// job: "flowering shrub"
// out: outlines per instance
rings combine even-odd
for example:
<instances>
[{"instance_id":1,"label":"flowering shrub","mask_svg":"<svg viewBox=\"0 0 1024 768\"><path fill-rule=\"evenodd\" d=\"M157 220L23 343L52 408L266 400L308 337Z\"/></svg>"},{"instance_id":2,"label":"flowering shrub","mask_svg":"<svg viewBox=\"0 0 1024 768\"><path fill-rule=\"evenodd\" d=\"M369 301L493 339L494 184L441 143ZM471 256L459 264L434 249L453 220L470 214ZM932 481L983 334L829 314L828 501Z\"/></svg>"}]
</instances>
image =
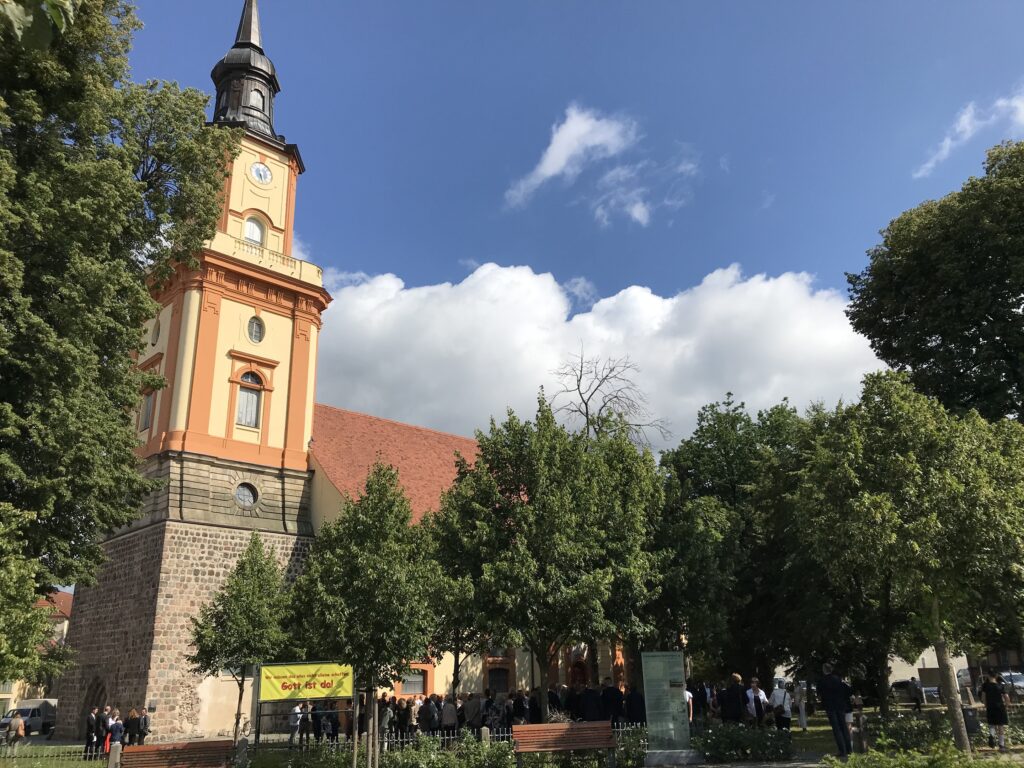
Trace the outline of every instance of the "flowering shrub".
<instances>
[{"instance_id":1,"label":"flowering shrub","mask_svg":"<svg viewBox=\"0 0 1024 768\"><path fill-rule=\"evenodd\" d=\"M767 762L787 760L793 756L793 750L790 732L778 730L774 728L757 728L730 724L711 726L701 737L693 739L694 748L702 753L707 763L725 763L746 761Z\"/></svg>"}]
</instances>

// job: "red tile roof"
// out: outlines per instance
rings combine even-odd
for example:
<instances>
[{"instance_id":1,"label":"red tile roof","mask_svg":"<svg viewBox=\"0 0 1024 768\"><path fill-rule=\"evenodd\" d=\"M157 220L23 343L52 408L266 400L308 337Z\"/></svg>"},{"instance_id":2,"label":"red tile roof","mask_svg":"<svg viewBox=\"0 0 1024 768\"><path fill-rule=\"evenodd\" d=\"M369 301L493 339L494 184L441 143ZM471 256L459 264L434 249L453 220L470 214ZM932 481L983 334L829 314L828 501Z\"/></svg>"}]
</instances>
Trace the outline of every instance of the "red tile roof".
<instances>
[{"instance_id":1,"label":"red tile roof","mask_svg":"<svg viewBox=\"0 0 1024 768\"><path fill-rule=\"evenodd\" d=\"M35 607L52 609L51 619L56 619L61 618L70 620L73 601L73 594L61 591L55 591L44 597L39 598L35 603Z\"/></svg>"},{"instance_id":2,"label":"red tile roof","mask_svg":"<svg viewBox=\"0 0 1024 768\"><path fill-rule=\"evenodd\" d=\"M477 442L472 439L316 403L314 411L311 452L335 488L357 499L363 490L367 474L377 459L396 467L402 485L411 503L414 520L419 520L426 511L437 509L442 492L448 488L455 476L455 452L471 460L477 454Z\"/></svg>"}]
</instances>

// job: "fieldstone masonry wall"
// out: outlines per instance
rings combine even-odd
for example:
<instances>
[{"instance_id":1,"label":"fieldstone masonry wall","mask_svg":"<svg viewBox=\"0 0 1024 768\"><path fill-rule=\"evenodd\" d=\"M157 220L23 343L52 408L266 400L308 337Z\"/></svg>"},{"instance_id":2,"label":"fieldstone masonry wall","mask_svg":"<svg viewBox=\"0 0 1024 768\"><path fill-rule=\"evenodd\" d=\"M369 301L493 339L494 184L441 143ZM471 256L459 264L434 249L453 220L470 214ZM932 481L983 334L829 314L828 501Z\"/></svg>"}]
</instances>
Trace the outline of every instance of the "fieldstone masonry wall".
<instances>
[{"instance_id":1,"label":"fieldstone masonry wall","mask_svg":"<svg viewBox=\"0 0 1024 768\"><path fill-rule=\"evenodd\" d=\"M204 724L199 722L199 678L189 671L185 656L189 649L190 619L224 582L255 529L291 579L298 574L312 541L308 510L308 474L216 461L207 457L165 455L150 459L145 472L167 482L146 501L143 518L103 544L108 560L101 569L96 586L78 588L67 642L75 653L75 664L57 683L59 738L82 738L88 706L110 704L125 712L132 707L155 705L153 738L160 740L205 735ZM234 501L233 490L237 482L251 482L259 489L260 499L255 510L241 510Z\"/></svg>"}]
</instances>

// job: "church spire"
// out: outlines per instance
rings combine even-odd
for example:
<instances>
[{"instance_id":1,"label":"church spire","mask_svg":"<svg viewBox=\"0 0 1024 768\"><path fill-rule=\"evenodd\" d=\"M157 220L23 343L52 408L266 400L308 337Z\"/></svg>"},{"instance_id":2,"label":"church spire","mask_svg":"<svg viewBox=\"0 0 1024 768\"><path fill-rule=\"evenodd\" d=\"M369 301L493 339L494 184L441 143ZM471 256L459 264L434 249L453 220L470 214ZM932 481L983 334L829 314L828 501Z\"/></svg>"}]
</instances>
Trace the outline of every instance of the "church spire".
<instances>
[{"instance_id":1,"label":"church spire","mask_svg":"<svg viewBox=\"0 0 1024 768\"><path fill-rule=\"evenodd\" d=\"M261 33L257 0L245 0L242 14L236 35L235 46L248 44L262 50Z\"/></svg>"},{"instance_id":2,"label":"church spire","mask_svg":"<svg viewBox=\"0 0 1024 768\"><path fill-rule=\"evenodd\" d=\"M212 70L211 75L217 91L213 122L238 124L255 133L277 139L273 126L273 99L280 89L274 66L263 50L257 0L245 0L234 45Z\"/></svg>"}]
</instances>

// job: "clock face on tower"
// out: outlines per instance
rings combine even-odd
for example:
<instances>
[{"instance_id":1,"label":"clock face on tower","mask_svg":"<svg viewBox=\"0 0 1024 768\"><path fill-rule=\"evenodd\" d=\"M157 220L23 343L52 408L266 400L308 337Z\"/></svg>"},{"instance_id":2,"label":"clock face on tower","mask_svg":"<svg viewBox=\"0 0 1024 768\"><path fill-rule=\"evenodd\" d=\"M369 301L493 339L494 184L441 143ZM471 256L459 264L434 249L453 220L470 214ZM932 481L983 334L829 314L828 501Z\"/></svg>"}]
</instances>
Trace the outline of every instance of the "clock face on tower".
<instances>
[{"instance_id":1,"label":"clock face on tower","mask_svg":"<svg viewBox=\"0 0 1024 768\"><path fill-rule=\"evenodd\" d=\"M253 178L260 184L269 184L272 179L272 173L268 166L261 162L256 162L251 165L250 172Z\"/></svg>"}]
</instances>

